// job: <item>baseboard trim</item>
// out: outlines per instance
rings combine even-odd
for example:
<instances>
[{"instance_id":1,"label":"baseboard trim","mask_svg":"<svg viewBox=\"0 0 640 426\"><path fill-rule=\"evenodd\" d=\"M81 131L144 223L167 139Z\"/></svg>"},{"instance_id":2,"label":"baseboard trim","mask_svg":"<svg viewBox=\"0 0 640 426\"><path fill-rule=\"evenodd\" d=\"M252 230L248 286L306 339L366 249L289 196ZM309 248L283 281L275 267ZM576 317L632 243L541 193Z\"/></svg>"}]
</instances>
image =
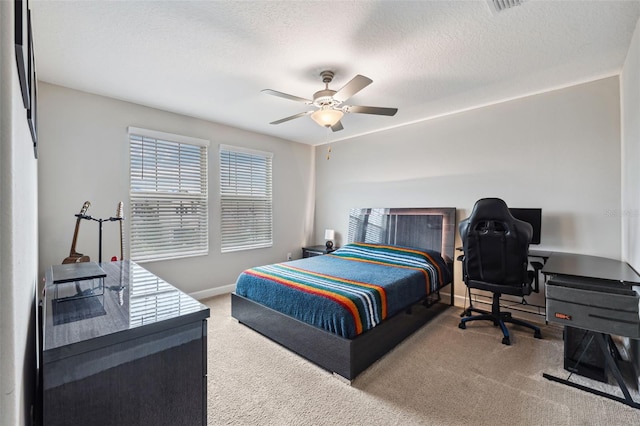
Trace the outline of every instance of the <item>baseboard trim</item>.
<instances>
[{"instance_id":1,"label":"baseboard trim","mask_svg":"<svg viewBox=\"0 0 640 426\"><path fill-rule=\"evenodd\" d=\"M464 307L465 305L465 296L461 296L456 294L454 294L454 306L459 307ZM450 293L441 291L440 294L441 302L444 303L449 303L451 299L450 294Z\"/></svg>"},{"instance_id":2,"label":"baseboard trim","mask_svg":"<svg viewBox=\"0 0 640 426\"><path fill-rule=\"evenodd\" d=\"M190 296L197 300L201 300L225 294L232 293L235 289L235 284L230 284L224 286L212 288L200 291L189 293Z\"/></svg>"}]
</instances>

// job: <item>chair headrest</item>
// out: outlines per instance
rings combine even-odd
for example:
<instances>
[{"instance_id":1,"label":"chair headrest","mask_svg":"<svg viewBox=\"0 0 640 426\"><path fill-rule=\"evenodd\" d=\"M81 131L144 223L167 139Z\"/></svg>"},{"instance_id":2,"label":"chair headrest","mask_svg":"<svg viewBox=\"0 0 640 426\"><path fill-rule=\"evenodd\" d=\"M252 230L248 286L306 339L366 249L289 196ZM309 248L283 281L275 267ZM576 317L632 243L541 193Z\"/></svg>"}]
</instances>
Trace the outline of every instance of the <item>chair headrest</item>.
<instances>
[{"instance_id":1,"label":"chair headrest","mask_svg":"<svg viewBox=\"0 0 640 426\"><path fill-rule=\"evenodd\" d=\"M473 221L493 220L504 221L509 221L516 220L511 214L506 203L501 198L485 198L477 201L475 204L469 217Z\"/></svg>"},{"instance_id":2,"label":"chair headrest","mask_svg":"<svg viewBox=\"0 0 640 426\"><path fill-rule=\"evenodd\" d=\"M515 218L511 214L507 205L501 198L483 198L476 202L469 217L460 222L459 228L461 236L464 240L468 232L472 232L476 227L484 222L488 223L492 228L496 221L507 227L503 230L508 235L513 235L514 230L518 237L528 244L531 240L533 232L530 224Z\"/></svg>"},{"instance_id":3,"label":"chair headrest","mask_svg":"<svg viewBox=\"0 0 640 426\"><path fill-rule=\"evenodd\" d=\"M478 281L503 285L512 285L519 286L527 281L527 263L528 248L532 234L532 226L528 223L517 219L512 216L507 205L501 198L484 198L476 202L469 217L459 222L459 230L463 245L464 255L465 282Z\"/></svg>"}]
</instances>

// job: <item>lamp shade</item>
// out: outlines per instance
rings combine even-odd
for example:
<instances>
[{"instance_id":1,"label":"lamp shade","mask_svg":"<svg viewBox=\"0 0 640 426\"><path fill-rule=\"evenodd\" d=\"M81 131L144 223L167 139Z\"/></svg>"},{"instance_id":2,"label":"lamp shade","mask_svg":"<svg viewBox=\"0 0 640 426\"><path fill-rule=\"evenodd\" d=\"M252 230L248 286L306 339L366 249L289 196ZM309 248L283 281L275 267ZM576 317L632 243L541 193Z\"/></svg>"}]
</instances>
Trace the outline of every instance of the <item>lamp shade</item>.
<instances>
[{"instance_id":1,"label":"lamp shade","mask_svg":"<svg viewBox=\"0 0 640 426\"><path fill-rule=\"evenodd\" d=\"M325 240L333 240L335 236L335 234L334 230L330 229L326 229L325 232Z\"/></svg>"},{"instance_id":2,"label":"lamp shade","mask_svg":"<svg viewBox=\"0 0 640 426\"><path fill-rule=\"evenodd\" d=\"M315 122L324 127L330 127L336 124L344 115L342 111L329 108L324 109L320 109L311 114L311 117Z\"/></svg>"}]
</instances>

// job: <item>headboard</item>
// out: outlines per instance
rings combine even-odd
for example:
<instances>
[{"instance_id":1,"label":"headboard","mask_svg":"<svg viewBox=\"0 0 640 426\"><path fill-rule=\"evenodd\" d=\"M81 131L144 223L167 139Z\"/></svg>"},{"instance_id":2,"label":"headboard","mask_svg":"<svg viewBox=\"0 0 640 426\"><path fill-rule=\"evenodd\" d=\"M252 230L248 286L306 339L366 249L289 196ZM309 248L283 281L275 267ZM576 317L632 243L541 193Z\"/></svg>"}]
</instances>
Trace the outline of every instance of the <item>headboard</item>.
<instances>
[{"instance_id":1,"label":"headboard","mask_svg":"<svg viewBox=\"0 0 640 426\"><path fill-rule=\"evenodd\" d=\"M386 244L435 250L441 253L444 260L452 266L455 252L455 226L456 208L360 208L350 210L348 237L348 242L360 242Z\"/></svg>"}]
</instances>

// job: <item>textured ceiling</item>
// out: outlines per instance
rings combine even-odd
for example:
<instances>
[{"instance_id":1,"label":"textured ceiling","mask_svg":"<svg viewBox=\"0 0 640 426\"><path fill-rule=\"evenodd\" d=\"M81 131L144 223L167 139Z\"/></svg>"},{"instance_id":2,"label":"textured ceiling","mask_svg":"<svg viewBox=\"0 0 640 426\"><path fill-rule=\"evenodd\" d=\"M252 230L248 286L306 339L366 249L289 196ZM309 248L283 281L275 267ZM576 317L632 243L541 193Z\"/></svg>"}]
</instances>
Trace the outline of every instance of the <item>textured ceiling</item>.
<instances>
[{"instance_id":1,"label":"textured ceiling","mask_svg":"<svg viewBox=\"0 0 640 426\"><path fill-rule=\"evenodd\" d=\"M618 74L624 62L640 12L640 1L532 1L493 15L486 1L222 1L53 1L31 0L38 78L42 81L153 107L303 143L315 145L391 128L449 113ZM336 73L331 89L337 90L359 73L373 79L373 83L352 97L346 104L399 108L395 117L349 114L342 119L344 130L331 133L307 116L275 126L268 122L311 109L308 105L260 93L267 88L306 98L324 87L319 74L327 68Z\"/></svg>"}]
</instances>

